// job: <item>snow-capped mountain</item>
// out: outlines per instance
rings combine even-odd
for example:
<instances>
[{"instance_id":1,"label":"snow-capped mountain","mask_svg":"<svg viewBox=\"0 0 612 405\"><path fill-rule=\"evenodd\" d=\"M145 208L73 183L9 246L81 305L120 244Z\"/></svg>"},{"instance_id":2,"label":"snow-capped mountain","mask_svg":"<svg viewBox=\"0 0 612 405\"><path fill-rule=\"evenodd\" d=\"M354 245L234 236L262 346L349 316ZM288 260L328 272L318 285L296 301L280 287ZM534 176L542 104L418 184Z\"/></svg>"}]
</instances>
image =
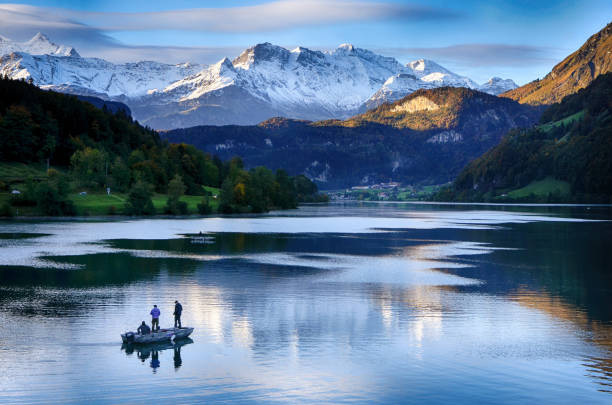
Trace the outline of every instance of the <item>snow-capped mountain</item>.
<instances>
[{"instance_id":1,"label":"snow-capped mountain","mask_svg":"<svg viewBox=\"0 0 612 405\"><path fill-rule=\"evenodd\" d=\"M458 75L446 69L433 61L425 59L421 59L408 63L407 67L411 69L413 74L424 82L431 83L438 87L444 86L473 88L474 89L479 87L477 83L467 77Z\"/></svg>"},{"instance_id":2,"label":"snow-capped mountain","mask_svg":"<svg viewBox=\"0 0 612 405\"><path fill-rule=\"evenodd\" d=\"M248 93L251 97L268 104L278 115L307 119L343 117L356 112L370 96L382 86L389 76L408 69L394 59L377 55L369 51L355 48L351 45L345 44L330 52L314 51L300 47L290 50L264 42L246 50L231 63L227 58L191 77L185 78L152 95L163 99L169 96L180 103L188 103L192 110L203 104L208 104L208 97L202 103L198 102L205 95L235 86Z\"/></svg>"},{"instance_id":3,"label":"snow-capped mountain","mask_svg":"<svg viewBox=\"0 0 612 405\"><path fill-rule=\"evenodd\" d=\"M136 119L155 128L165 129L206 124L254 124L274 116L314 120L333 118L346 118L365 109L398 99L418 89L446 86L471 88L491 92L497 91L500 85L483 88L469 78L458 75L431 61L422 59L403 65L393 58L379 55L346 43L331 51L322 52L300 47L290 50L269 43L259 44L247 49L232 61L226 58L213 65L178 64L174 65L152 62L113 64L102 59L81 57L74 49L54 44L42 34L37 34L32 40L21 44L2 39L0 45L3 55L0 59L0 73L16 79L31 79L42 88L78 94L93 95L104 98L123 101L130 107Z\"/></svg>"},{"instance_id":4,"label":"snow-capped mountain","mask_svg":"<svg viewBox=\"0 0 612 405\"><path fill-rule=\"evenodd\" d=\"M487 93L497 95L516 88L519 86L512 80L510 79L504 79L497 77L493 77L479 87L479 90Z\"/></svg>"},{"instance_id":5,"label":"snow-capped mountain","mask_svg":"<svg viewBox=\"0 0 612 405\"><path fill-rule=\"evenodd\" d=\"M22 52L34 55L44 55L42 54L61 56L69 56L78 57L79 55L75 49L71 47L63 45L58 45L50 41L48 37L41 33L38 33L28 41L22 43L13 41L0 35L0 55L4 55L16 52Z\"/></svg>"},{"instance_id":6,"label":"snow-capped mountain","mask_svg":"<svg viewBox=\"0 0 612 405\"><path fill-rule=\"evenodd\" d=\"M114 64L98 58L66 57L60 57L46 54L40 55L33 55L21 52L14 52L0 57L0 73L15 79L30 79L42 88L77 94L94 95L111 99L128 99L140 97L158 88L164 88L170 84L200 70L202 66L189 64L172 65L149 61L134 63Z\"/></svg>"}]
</instances>

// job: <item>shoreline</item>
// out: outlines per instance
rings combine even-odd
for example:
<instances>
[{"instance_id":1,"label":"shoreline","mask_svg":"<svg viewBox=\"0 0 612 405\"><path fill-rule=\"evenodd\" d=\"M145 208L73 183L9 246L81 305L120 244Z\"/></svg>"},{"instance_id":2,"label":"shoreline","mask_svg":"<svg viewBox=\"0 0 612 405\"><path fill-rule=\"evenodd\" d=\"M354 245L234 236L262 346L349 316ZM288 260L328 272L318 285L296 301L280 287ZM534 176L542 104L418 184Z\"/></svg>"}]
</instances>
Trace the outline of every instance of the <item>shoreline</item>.
<instances>
[{"instance_id":1,"label":"shoreline","mask_svg":"<svg viewBox=\"0 0 612 405\"><path fill-rule=\"evenodd\" d=\"M47 221L124 221L148 219L175 219L179 220L183 219L214 218L250 218L266 216L273 212L289 212L297 210L301 207L311 206L340 205L348 204L352 205L367 204L390 204L394 205L401 204L419 205L440 206L480 206L509 207L581 207L612 208L612 204L588 203L579 203L575 204L569 203L497 203L475 202L449 202L427 201L385 201L331 200L333 201L318 203L305 203L299 204L297 208L285 209L276 209L261 213L247 213L225 214L217 213L206 215L193 214L185 215L167 215L163 214L157 215L139 216L117 215L65 216L24 216L0 217L0 222Z\"/></svg>"}]
</instances>

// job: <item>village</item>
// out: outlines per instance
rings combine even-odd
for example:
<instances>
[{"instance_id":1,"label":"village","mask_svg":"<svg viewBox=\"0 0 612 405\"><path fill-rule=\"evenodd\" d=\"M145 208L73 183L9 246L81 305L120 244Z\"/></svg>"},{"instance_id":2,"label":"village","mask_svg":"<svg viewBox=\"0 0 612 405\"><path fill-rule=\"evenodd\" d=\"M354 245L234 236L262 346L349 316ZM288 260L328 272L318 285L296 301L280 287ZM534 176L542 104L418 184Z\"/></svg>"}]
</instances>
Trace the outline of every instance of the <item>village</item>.
<instances>
[{"instance_id":1,"label":"village","mask_svg":"<svg viewBox=\"0 0 612 405\"><path fill-rule=\"evenodd\" d=\"M426 199L434 193L441 187L440 185L428 186L403 185L398 182L383 182L370 185L354 186L350 188L339 190L332 190L326 191L331 201L416 201Z\"/></svg>"}]
</instances>

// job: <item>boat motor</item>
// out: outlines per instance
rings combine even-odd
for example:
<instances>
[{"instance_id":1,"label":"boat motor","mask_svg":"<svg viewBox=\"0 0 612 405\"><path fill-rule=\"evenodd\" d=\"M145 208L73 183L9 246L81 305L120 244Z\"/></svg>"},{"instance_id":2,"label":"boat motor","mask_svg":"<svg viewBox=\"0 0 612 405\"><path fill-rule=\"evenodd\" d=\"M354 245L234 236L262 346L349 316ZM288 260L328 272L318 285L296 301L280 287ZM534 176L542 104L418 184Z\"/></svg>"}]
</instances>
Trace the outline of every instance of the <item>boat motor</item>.
<instances>
[{"instance_id":1,"label":"boat motor","mask_svg":"<svg viewBox=\"0 0 612 405\"><path fill-rule=\"evenodd\" d=\"M125 336L126 336L126 342L129 343L133 343L135 339L135 334L132 332L127 332Z\"/></svg>"}]
</instances>

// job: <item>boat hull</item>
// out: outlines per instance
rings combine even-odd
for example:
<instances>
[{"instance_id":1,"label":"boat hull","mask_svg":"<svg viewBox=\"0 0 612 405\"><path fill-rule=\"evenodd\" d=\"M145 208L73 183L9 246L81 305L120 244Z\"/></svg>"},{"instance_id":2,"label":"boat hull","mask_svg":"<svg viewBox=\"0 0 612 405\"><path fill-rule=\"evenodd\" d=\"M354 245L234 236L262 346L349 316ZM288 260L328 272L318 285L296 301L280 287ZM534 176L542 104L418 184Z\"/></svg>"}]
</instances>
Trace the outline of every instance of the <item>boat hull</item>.
<instances>
[{"instance_id":1,"label":"boat hull","mask_svg":"<svg viewBox=\"0 0 612 405\"><path fill-rule=\"evenodd\" d=\"M186 328L173 328L161 329L158 331L143 335L132 332L127 332L121 335L123 343L142 344L148 344L186 338L193 332L194 328L184 327Z\"/></svg>"}]
</instances>

